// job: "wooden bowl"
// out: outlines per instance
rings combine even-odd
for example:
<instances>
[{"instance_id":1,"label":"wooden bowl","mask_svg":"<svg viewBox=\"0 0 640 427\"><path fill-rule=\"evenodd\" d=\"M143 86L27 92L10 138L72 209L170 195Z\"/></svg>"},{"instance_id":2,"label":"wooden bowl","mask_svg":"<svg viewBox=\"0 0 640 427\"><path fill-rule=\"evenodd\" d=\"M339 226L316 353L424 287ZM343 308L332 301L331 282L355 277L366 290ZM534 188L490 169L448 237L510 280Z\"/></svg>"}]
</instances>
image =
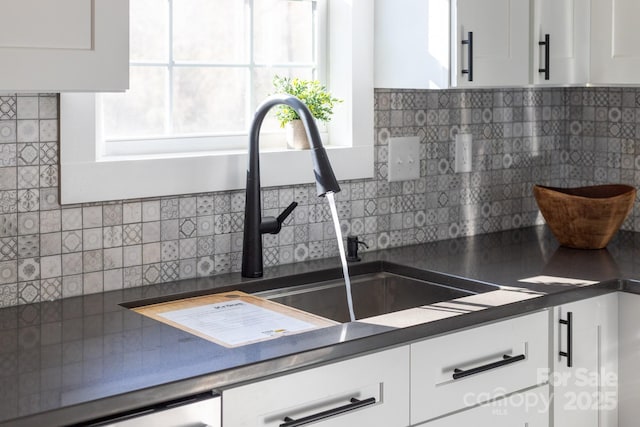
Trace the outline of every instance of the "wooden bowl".
<instances>
[{"instance_id":1,"label":"wooden bowl","mask_svg":"<svg viewBox=\"0 0 640 427\"><path fill-rule=\"evenodd\" d=\"M534 195L541 212L552 232L561 245L574 248L585 249L600 249L606 247L632 209L636 195L636 188L627 185L615 184L573 188L558 188L534 185Z\"/></svg>"}]
</instances>

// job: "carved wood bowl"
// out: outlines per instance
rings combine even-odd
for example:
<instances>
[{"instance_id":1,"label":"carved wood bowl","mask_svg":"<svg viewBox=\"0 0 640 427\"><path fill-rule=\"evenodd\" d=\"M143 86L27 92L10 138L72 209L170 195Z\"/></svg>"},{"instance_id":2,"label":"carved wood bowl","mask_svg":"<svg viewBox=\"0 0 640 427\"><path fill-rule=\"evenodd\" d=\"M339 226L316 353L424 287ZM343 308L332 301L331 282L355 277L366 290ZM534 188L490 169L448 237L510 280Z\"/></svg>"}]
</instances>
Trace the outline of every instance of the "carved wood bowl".
<instances>
[{"instance_id":1,"label":"carved wood bowl","mask_svg":"<svg viewBox=\"0 0 640 427\"><path fill-rule=\"evenodd\" d=\"M606 247L613 236L618 230L633 207L636 195L636 188L627 185L616 184L571 188L558 188L534 185L534 195L541 212L552 232L561 245L573 248L584 249L600 249Z\"/></svg>"}]
</instances>

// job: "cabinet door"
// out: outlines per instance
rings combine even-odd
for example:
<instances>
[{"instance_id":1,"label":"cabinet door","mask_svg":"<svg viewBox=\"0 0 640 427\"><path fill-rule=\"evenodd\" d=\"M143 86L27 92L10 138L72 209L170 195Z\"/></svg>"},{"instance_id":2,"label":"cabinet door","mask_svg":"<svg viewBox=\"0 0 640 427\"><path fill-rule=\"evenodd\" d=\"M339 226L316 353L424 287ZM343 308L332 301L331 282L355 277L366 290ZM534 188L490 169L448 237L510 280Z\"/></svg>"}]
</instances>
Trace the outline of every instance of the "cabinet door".
<instances>
[{"instance_id":1,"label":"cabinet door","mask_svg":"<svg viewBox=\"0 0 640 427\"><path fill-rule=\"evenodd\" d=\"M529 46L530 10L529 0L456 0L452 9L452 53L453 66L452 83L456 87L529 85L529 66L530 50ZM472 36L472 43L468 42L470 32Z\"/></svg>"},{"instance_id":2,"label":"cabinet door","mask_svg":"<svg viewBox=\"0 0 640 427\"><path fill-rule=\"evenodd\" d=\"M53 1L39 0L0 0L2 23L0 27L0 55L3 59L3 64L0 68L0 91L16 92L21 91L92 91L123 90L128 87L129 36L129 0L57 0Z\"/></svg>"},{"instance_id":3,"label":"cabinet door","mask_svg":"<svg viewBox=\"0 0 640 427\"><path fill-rule=\"evenodd\" d=\"M283 376L225 390L222 394L223 408L223 426L239 427L280 426L286 423L327 427L352 427L357 426L378 427L406 427L409 423L409 347L405 346Z\"/></svg>"},{"instance_id":4,"label":"cabinet door","mask_svg":"<svg viewBox=\"0 0 640 427\"><path fill-rule=\"evenodd\" d=\"M638 21L640 17L640 2L636 0L591 0L591 82L595 84L636 84L640 82L640 45L638 35Z\"/></svg>"},{"instance_id":5,"label":"cabinet door","mask_svg":"<svg viewBox=\"0 0 640 427\"><path fill-rule=\"evenodd\" d=\"M425 427L451 427L474 426L509 427L549 427L549 414L548 410L549 396L548 384L528 391L511 395L489 403L426 423L421 425Z\"/></svg>"},{"instance_id":6,"label":"cabinet door","mask_svg":"<svg viewBox=\"0 0 640 427\"><path fill-rule=\"evenodd\" d=\"M449 44L450 28L450 11L449 0L376 0L374 29L375 43L375 77L374 86L378 88L437 89L449 88L450 66Z\"/></svg>"},{"instance_id":7,"label":"cabinet door","mask_svg":"<svg viewBox=\"0 0 640 427\"><path fill-rule=\"evenodd\" d=\"M617 393L618 351L617 345L618 335L618 296L616 292L611 294L579 301L554 308L554 318L553 337L554 341L553 372L550 382L553 388L555 425L566 426L596 427L617 425ZM570 353L563 357L559 352Z\"/></svg>"},{"instance_id":8,"label":"cabinet door","mask_svg":"<svg viewBox=\"0 0 640 427\"><path fill-rule=\"evenodd\" d=\"M584 84L588 82L589 74L589 0L534 0L534 23L532 44L533 60L532 66L533 80L534 84Z\"/></svg>"},{"instance_id":9,"label":"cabinet door","mask_svg":"<svg viewBox=\"0 0 640 427\"><path fill-rule=\"evenodd\" d=\"M618 373L619 385L618 395L619 427L630 427L638 425L640 418L640 372L640 335L638 326L640 322L640 295L627 293L619 293L619 369Z\"/></svg>"}]
</instances>

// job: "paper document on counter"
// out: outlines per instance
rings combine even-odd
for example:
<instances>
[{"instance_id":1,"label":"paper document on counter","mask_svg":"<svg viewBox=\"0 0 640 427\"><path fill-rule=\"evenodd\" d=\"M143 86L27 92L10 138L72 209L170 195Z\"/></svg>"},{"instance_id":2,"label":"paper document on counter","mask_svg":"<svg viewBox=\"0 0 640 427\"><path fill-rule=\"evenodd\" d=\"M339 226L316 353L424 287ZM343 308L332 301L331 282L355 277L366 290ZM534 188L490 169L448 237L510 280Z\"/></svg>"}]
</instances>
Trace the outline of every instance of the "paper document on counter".
<instances>
[{"instance_id":1,"label":"paper document on counter","mask_svg":"<svg viewBox=\"0 0 640 427\"><path fill-rule=\"evenodd\" d=\"M205 305L160 313L159 316L202 334L208 335L214 339L232 346L240 345L279 335L313 329L317 326L259 306L239 300L232 300L224 302Z\"/></svg>"}]
</instances>

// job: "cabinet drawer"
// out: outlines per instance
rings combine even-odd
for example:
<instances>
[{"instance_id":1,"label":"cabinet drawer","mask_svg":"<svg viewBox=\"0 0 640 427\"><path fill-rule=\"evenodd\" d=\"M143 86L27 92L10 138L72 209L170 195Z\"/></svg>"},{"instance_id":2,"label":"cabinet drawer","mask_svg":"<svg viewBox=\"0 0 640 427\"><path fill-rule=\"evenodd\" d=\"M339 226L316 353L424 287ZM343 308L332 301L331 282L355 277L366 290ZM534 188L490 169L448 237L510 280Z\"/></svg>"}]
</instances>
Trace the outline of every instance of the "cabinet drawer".
<instances>
[{"instance_id":1,"label":"cabinet drawer","mask_svg":"<svg viewBox=\"0 0 640 427\"><path fill-rule=\"evenodd\" d=\"M549 313L544 311L427 340L411 345L411 424L419 423L467 407L479 404L501 395L518 391L544 382L548 366L548 331Z\"/></svg>"},{"instance_id":2,"label":"cabinet drawer","mask_svg":"<svg viewBox=\"0 0 640 427\"><path fill-rule=\"evenodd\" d=\"M409 347L405 346L316 368L225 390L222 394L223 406L223 425L236 427L275 426L287 425L285 419L299 420L307 417L326 416L312 425L327 427L379 426L383 427L404 426L409 425ZM356 398L360 403L350 401Z\"/></svg>"},{"instance_id":3,"label":"cabinet drawer","mask_svg":"<svg viewBox=\"0 0 640 427\"><path fill-rule=\"evenodd\" d=\"M423 427L451 427L474 426L509 427L549 427L549 386L545 385L521 393L517 393L464 411L422 424Z\"/></svg>"}]
</instances>

